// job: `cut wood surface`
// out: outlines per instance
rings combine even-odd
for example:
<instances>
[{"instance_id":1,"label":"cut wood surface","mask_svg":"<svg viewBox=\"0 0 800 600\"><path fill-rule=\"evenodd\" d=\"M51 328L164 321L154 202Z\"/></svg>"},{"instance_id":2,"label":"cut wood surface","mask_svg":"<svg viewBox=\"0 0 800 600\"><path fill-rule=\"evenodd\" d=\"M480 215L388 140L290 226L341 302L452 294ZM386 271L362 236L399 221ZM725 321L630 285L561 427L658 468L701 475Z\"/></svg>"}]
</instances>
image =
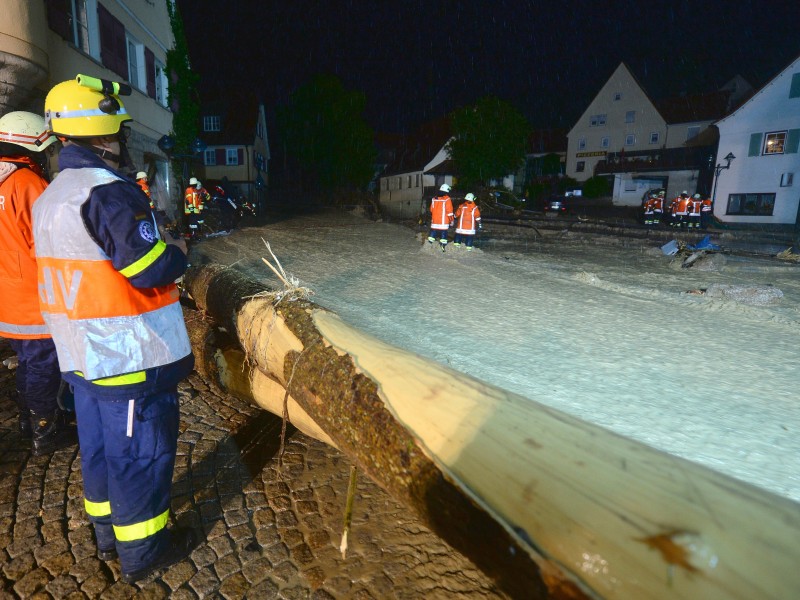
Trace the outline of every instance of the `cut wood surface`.
<instances>
[{"instance_id":1,"label":"cut wood surface","mask_svg":"<svg viewBox=\"0 0 800 600\"><path fill-rule=\"evenodd\" d=\"M414 510L439 535L470 558L512 596L521 598L698 599L731 598L787 599L800 596L800 505L687 461L650 448L527 399L489 385L366 335L306 300L281 301L255 296L266 288L229 268L208 265L189 270L185 284L196 303L237 339L242 349L217 347L208 334L193 334L193 344L209 374L233 393L272 398L258 403L279 415L285 410L315 436L324 435L377 483Z\"/></svg>"}]
</instances>

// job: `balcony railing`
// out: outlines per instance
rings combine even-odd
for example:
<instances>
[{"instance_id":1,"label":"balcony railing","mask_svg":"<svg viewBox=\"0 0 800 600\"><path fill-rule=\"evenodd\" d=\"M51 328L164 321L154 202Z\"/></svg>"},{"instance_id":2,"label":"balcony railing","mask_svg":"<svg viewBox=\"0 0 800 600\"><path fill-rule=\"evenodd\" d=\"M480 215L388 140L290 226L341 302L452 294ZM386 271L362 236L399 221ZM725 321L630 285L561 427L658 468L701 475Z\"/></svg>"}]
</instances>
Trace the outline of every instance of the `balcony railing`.
<instances>
[{"instance_id":1,"label":"balcony railing","mask_svg":"<svg viewBox=\"0 0 800 600\"><path fill-rule=\"evenodd\" d=\"M679 170L697 170L702 169L713 163L713 147L694 147L692 148L682 148L664 149L648 151L608 153L605 159L598 162L595 168L595 175L625 172L641 172Z\"/></svg>"}]
</instances>

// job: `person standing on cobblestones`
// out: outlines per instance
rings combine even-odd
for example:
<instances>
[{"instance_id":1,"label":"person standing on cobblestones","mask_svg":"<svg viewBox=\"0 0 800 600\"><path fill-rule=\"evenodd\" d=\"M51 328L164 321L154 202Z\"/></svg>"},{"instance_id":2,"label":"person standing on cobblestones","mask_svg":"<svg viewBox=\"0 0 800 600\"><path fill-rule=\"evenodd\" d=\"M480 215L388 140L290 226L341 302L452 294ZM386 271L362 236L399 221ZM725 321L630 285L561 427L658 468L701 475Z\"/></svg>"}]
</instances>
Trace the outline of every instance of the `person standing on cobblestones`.
<instances>
[{"instance_id":1,"label":"person standing on cobblestones","mask_svg":"<svg viewBox=\"0 0 800 600\"><path fill-rule=\"evenodd\" d=\"M0 299L0 336L8 339L18 358L16 376L20 434L32 440L32 452L36 457L77 443L77 432L57 403L61 377L55 346L39 309L36 266L33 256L33 237L31 221L31 210L34 203L48 185L40 162L41 153L57 140L48 133L42 116L24 111L15 111L0 117Z\"/></svg>"},{"instance_id":2,"label":"person standing on cobblestones","mask_svg":"<svg viewBox=\"0 0 800 600\"><path fill-rule=\"evenodd\" d=\"M34 205L33 224L42 312L53 336L63 376L74 387L86 510L95 529L99 559L111 560L119 556L123 581L130 584L186 557L195 544L192 529L168 528L171 484L177 446L179 413L177 383L192 371L194 362L175 282L188 266L183 241L166 243L160 239L145 195L134 182L120 173L128 164L126 121L132 121L118 95L131 93L127 85L81 76L54 86L45 99L45 117L52 132L65 144L59 156L60 174Z\"/></svg>"}]
</instances>

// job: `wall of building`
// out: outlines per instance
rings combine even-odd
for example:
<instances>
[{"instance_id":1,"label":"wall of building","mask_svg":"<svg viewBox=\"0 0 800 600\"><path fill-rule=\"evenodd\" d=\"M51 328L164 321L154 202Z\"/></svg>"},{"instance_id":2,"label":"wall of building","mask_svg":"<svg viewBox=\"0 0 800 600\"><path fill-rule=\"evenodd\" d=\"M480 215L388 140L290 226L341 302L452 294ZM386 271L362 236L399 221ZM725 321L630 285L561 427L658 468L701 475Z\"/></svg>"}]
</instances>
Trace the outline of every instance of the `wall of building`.
<instances>
[{"instance_id":1,"label":"wall of building","mask_svg":"<svg viewBox=\"0 0 800 600\"><path fill-rule=\"evenodd\" d=\"M720 133L720 138L717 162L726 165L724 158L730 152L736 157L730 164L730 169L721 169L715 183L714 215L720 220L733 223L792 224L797 222L800 199L800 104L800 59L798 59L769 83L735 113L717 123ZM757 194L774 194L773 215L740 215L728 214L732 194L750 194L743 199L746 203L758 202ZM785 133L784 152L766 154L766 133Z\"/></svg>"}]
</instances>

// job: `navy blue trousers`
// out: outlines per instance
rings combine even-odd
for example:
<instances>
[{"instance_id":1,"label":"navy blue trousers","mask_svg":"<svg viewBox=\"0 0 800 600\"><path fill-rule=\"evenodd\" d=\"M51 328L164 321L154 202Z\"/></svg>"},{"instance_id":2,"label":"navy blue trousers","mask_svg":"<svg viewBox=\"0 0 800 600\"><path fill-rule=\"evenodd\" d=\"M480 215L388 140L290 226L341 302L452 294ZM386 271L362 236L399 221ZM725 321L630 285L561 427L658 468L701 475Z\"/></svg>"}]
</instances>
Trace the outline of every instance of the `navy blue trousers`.
<instances>
[{"instance_id":1,"label":"navy blue trousers","mask_svg":"<svg viewBox=\"0 0 800 600\"><path fill-rule=\"evenodd\" d=\"M26 408L39 415L51 415L57 407L57 396L61 380L61 376L55 346L51 338L41 339L9 339L11 347L17 355L19 363L16 372L16 384L19 395L19 404L21 409Z\"/></svg>"},{"instance_id":2,"label":"navy blue trousers","mask_svg":"<svg viewBox=\"0 0 800 600\"><path fill-rule=\"evenodd\" d=\"M171 484L177 448L179 413L177 389L130 399L121 399L98 395L93 388L74 386L86 510L95 527L98 549L109 550L116 547L124 574L148 567L158 556L168 542L166 527L169 513Z\"/></svg>"}]
</instances>

